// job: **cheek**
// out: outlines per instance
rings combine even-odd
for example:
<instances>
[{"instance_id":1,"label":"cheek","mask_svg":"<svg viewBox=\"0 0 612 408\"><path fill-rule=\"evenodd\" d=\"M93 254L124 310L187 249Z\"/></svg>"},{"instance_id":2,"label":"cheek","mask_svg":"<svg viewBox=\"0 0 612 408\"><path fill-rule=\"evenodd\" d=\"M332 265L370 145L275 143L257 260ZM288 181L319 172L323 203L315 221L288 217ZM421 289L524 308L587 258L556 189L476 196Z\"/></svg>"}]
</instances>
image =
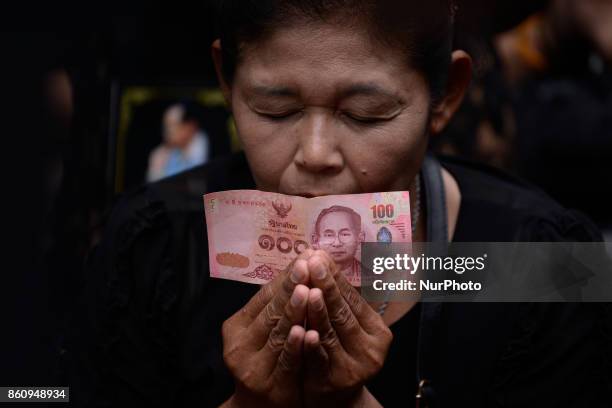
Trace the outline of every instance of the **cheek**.
<instances>
[{"instance_id":1,"label":"cheek","mask_svg":"<svg viewBox=\"0 0 612 408\"><path fill-rule=\"evenodd\" d=\"M291 131L275 123L270 122L251 111L242 101L236 101L233 110L237 130L255 180L260 189L275 191L278 187L283 174L293 161L297 147L297 138L291 136Z\"/></svg>"},{"instance_id":2,"label":"cheek","mask_svg":"<svg viewBox=\"0 0 612 408\"><path fill-rule=\"evenodd\" d=\"M389 191L393 189L406 189L405 180L410 180L417 171L424 156L427 144L427 114L423 113L404 118L399 118L393 123L378 129L374 128L354 138L354 143L346 144L343 150L349 167L352 173L363 191Z\"/></svg>"},{"instance_id":3,"label":"cheek","mask_svg":"<svg viewBox=\"0 0 612 408\"><path fill-rule=\"evenodd\" d=\"M182 141L184 141L188 140L191 134L190 129L189 129L186 127L185 127L181 129L179 133L179 139Z\"/></svg>"},{"instance_id":4,"label":"cheek","mask_svg":"<svg viewBox=\"0 0 612 408\"><path fill-rule=\"evenodd\" d=\"M348 254L350 255L354 254L357 251L358 243L354 241L346 244L345 244Z\"/></svg>"}]
</instances>

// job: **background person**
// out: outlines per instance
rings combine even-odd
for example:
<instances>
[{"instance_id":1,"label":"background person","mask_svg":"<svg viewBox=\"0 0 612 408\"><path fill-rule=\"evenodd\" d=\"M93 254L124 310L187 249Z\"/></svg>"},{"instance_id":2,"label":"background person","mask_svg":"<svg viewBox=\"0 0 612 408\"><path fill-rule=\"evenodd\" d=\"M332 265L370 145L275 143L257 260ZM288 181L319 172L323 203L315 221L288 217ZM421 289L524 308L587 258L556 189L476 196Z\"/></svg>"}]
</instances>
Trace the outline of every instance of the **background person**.
<instances>
[{"instance_id":1,"label":"background person","mask_svg":"<svg viewBox=\"0 0 612 408\"><path fill-rule=\"evenodd\" d=\"M210 142L208 136L200 126L197 116L187 104L176 104L169 107L164 114L163 121L163 133L164 143L152 151L150 155L147 173L147 181L151 182L174 175L207 162L210 154Z\"/></svg>"}]
</instances>

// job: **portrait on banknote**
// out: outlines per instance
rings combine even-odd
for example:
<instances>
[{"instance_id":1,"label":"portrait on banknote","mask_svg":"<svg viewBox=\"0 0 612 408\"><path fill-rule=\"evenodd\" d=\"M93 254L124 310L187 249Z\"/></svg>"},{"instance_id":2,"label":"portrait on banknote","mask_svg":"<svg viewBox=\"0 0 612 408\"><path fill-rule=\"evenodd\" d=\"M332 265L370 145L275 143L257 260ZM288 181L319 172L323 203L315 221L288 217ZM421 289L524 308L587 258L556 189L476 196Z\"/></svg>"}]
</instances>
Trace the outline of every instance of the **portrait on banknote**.
<instances>
[{"instance_id":1,"label":"portrait on banknote","mask_svg":"<svg viewBox=\"0 0 612 408\"><path fill-rule=\"evenodd\" d=\"M358 254L361 242L365 240L365 234L362 228L361 216L354 210L345 206L335 205L321 211L316 218L312 240L312 247L315 249L320 249L329 253L340 269L351 282L359 278L361 267Z\"/></svg>"}]
</instances>

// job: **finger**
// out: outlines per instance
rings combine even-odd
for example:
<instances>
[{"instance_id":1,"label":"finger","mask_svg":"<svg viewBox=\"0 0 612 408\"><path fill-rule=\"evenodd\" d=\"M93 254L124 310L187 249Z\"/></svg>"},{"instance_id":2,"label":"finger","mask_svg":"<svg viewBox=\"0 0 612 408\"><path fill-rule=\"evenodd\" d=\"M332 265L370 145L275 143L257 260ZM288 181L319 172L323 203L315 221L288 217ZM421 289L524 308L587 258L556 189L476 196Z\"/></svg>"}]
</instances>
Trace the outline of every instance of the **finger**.
<instances>
[{"instance_id":1,"label":"finger","mask_svg":"<svg viewBox=\"0 0 612 408\"><path fill-rule=\"evenodd\" d=\"M275 292L274 288L276 284L277 277L276 279L262 286L260 289L235 316L236 318L241 320L244 326L250 325L257 316L270 301L272 299Z\"/></svg>"},{"instance_id":2,"label":"finger","mask_svg":"<svg viewBox=\"0 0 612 408\"><path fill-rule=\"evenodd\" d=\"M248 328L250 335L252 336L253 342L259 348L265 343L271 331L277 324L283 315L285 307L295 288L299 284L306 283L308 279L307 262L303 259L297 259L293 266L291 271L284 276L271 299L260 312L251 323Z\"/></svg>"},{"instance_id":3,"label":"finger","mask_svg":"<svg viewBox=\"0 0 612 408\"><path fill-rule=\"evenodd\" d=\"M318 347L322 346L320 344L320 339L319 332L315 330L310 329L305 333L304 342L304 351L306 352L310 352L315 351Z\"/></svg>"},{"instance_id":4,"label":"finger","mask_svg":"<svg viewBox=\"0 0 612 408\"><path fill-rule=\"evenodd\" d=\"M304 358L306 369L309 373L316 373L319 375L325 375L329 370L329 358L327 353L320 343L319 333L314 330L309 330L305 333L304 340Z\"/></svg>"},{"instance_id":5,"label":"finger","mask_svg":"<svg viewBox=\"0 0 612 408\"><path fill-rule=\"evenodd\" d=\"M332 325L329 318L327 308L324 300L322 291L316 287L310 290L308 298L308 326L309 331L316 331L318 334L318 340L331 357L339 355L343 352L343 345Z\"/></svg>"},{"instance_id":6,"label":"finger","mask_svg":"<svg viewBox=\"0 0 612 408\"><path fill-rule=\"evenodd\" d=\"M304 328L298 325L291 327L287 336L287 341L285 342L281 352L277 359L273 374L280 382L295 382L300 373L303 359L302 354L304 342L305 332Z\"/></svg>"},{"instance_id":7,"label":"finger","mask_svg":"<svg viewBox=\"0 0 612 408\"><path fill-rule=\"evenodd\" d=\"M295 326L303 326L306 313L306 308L309 290L305 285L297 285L288 303L286 304L284 314L276 326L270 333L265 343L258 349L263 366L264 372L271 372L276 364L286 345L291 332Z\"/></svg>"},{"instance_id":8,"label":"finger","mask_svg":"<svg viewBox=\"0 0 612 408\"><path fill-rule=\"evenodd\" d=\"M290 263L285 270L274 279L262 287L249 301L242 310L241 316L244 320L246 325L250 325L274 297L274 296L283 285L286 278L290 274L294 267L296 262L301 259L307 259L312 255L313 251L312 249L307 249ZM299 281L298 283L308 283ZM295 277L294 279L299 279L299 277Z\"/></svg>"},{"instance_id":9,"label":"finger","mask_svg":"<svg viewBox=\"0 0 612 408\"><path fill-rule=\"evenodd\" d=\"M349 306L353 314L364 331L370 334L377 334L381 329L381 325L385 325L385 324L381 317L366 301L360 294L355 287L353 287L342 273L335 274L335 280L341 294L345 301Z\"/></svg>"},{"instance_id":10,"label":"finger","mask_svg":"<svg viewBox=\"0 0 612 408\"><path fill-rule=\"evenodd\" d=\"M308 261L308 266L312 287L320 289L323 293L323 297L327 310L331 324L344 345L350 339L352 340L363 333L358 321L354 315L350 307L341 294L333 274L340 274L335 272L335 266L332 260L324 253L322 254L317 251Z\"/></svg>"},{"instance_id":11,"label":"finger","mask_svg":"<svg viewBox=\"0 0 612 408\"><path fill-rule=\"evenodd\" d=\"M290 299L285 306L284 312L277 324L270 332L265 345L262 345L262 348L267 348L276 358L278 353L282 348L292 327L295 325L303 326L305 318L309 292L309 288L303 285L296 286Z\"/></svg>"}]
</instances>

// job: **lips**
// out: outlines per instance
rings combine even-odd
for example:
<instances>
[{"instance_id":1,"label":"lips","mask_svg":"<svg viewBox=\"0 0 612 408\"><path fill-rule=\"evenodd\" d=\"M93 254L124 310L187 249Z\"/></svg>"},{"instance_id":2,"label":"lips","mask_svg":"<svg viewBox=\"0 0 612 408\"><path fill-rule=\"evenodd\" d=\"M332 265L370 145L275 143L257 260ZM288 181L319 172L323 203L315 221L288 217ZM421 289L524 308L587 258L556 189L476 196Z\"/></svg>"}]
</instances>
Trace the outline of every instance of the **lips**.
<instances>
[{"instance_id":1,"label":"lips","mask_svg":"<svg viewBox=\"0 0 612 408\"><path fill-rule=\"evenodd\" d=\"M361 192L359 189L343 188L333 189L335 188L328 188L325 190L316 190L312 189L306 190L299 190L288 187L284 188L280 187L278 192L282 194L297 196L301 196L307 198L319 197L332 195L353 194L357 194Z\"/></svg>"},{"instance_id":2,"label":"lips","mask_svg":"<svg viewBox=\"0 0 612 408\"><path fill-rule=\"evenodd\" d=\"M346 255L346 251L333 251L329 253L333 256L341 256Z\"/></svg>"},{"instance_id":3,"label":"lips","mask_svg":"<svg viewBox=\"0 0 612 408\"><path fill-rule=\"evenodd\" d=\"M285 192L287 193L282 193L284 194L298 196L309 198L324 196L329 195L331 194L325 193L321 193L301 192Z\"/></svg>"}]
</instances>

